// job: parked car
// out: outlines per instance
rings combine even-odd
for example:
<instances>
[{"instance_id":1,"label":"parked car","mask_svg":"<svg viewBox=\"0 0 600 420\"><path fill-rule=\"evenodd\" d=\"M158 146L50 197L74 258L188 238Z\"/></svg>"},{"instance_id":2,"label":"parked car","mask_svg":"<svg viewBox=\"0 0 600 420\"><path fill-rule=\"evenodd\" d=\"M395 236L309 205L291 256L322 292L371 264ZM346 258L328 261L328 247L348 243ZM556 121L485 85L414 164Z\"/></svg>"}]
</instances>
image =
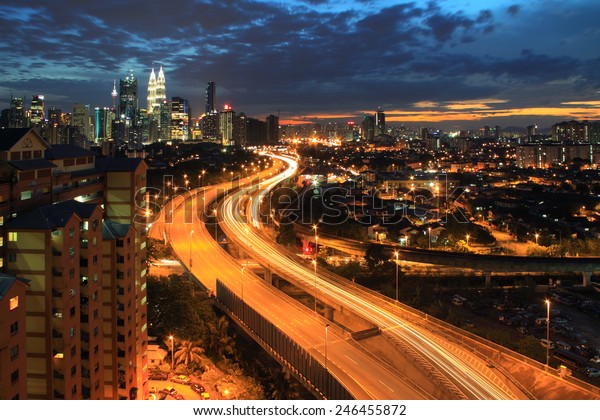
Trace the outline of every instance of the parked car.
<instances>
[{"instance_id":1,"label":"parked car","mask_svg":"<svg viewBox=\"0 0 600 420\"><path fill-rule=\"evenodd\" d=\"M540 343L543 347L551 349L554 349L555 347L555 343L550 340L544 339L540 339Z\"/></svg>"},{"instance_id":2,"label":"parked car","mask_svg":"<svg viewBox=\"0 0 600 420\"><path fill-rule=\"evenodd\" d=\"M157 394L158 392L158 391L157 387L153 386L154 387L150 387L149 392L149 393L153 394Z\"/></svg>"},{"instance_id":3,"label":"parked car","mask_svg":"<svg viewBox=\"0 0 600 420\"><path fill-rule=\"evenodd\" d=\"M205 392L205 388L200 384L196 383L194 383L193 382L189 384L190 388L195 392L200 395Z\"/></svg>"},{"instance_id":4,"label":"parked car","mask_svg":"<svg viewBox=\"0 0 600 420\"><path fill-rule=\"evenodd\" d=\"M591 378L593 377L595 378L600 377L600 370L595 368L589 367L585 369L584 372L587 376Z\"/></svg>"},{"instance_id":5,"label":"parked car","mask_svg":"<svg viewBox=\"0 0 600 420\"><path fill-rule=\"evenodd\" d=\"M166 372L158 371L154 371L150 376L149 380L166 380L168 379L168 375Z\"/></svg>"},{"instance_id":6,"label":"parked car","mask_svg":"<svg viewBox=\"0 0 600 420\"><path fill-rule=\"evenodd\" d=\"M177 395L177 390L173 387L168 387L161 390L160 393L167 395L169 395L174 396L176 393Z\"/></svg>"},{"instance_id":7,"label":"parked car","mask_svg":"<svg viewBox=\"0 0 600 420\"><path fill-rule=\"evenodd\" d=\"M474 320L468 319L465 320L465 324L467 327L474 328L475 326L475 325L473 321Z\"/></svg>"},{"instance_id":8,"label":"parked car","mask_svg":"<svg viewBox=\"0 0 600 420\"><path fill-rule=\"evenodd\" d=\"M171 380L176 383L183 384L189 384L190 382L190 378L187 376L183 375L179 375L177 376L172 378Z\"/></svg>"},{"instance_id":9,"label":"parked car","mask_svg":"<svg viewBox=\"0 0 600 420\"><path fill-rule=\"evenodd\" d=\"M173 398L175 398L177 400L182 400L186 399L182 396L184 395L179 394L175 394L174 396L173 394Z\"/></svg>"},{"instance_id":10,"label":"parked car","mask_svg":"<svg viewBox=\"0 0 600 420\"><path fill-rule=\"evenodd\" d=\"M594 363L599 363L600 365L600 355L598 355L594 356L594 357L589 360Z\"/></svg>"},{"instance_id":11,"label":"parked car","mask_svg":"<svg viewBox=\"0 0 600 420\"><path fill-rule=\"evenodd\" d=\"M563 350L567 350L568 352L571 348L571 345L562 341L557 341L556 344L557 347Z\"/></svg>"}]
</instances>

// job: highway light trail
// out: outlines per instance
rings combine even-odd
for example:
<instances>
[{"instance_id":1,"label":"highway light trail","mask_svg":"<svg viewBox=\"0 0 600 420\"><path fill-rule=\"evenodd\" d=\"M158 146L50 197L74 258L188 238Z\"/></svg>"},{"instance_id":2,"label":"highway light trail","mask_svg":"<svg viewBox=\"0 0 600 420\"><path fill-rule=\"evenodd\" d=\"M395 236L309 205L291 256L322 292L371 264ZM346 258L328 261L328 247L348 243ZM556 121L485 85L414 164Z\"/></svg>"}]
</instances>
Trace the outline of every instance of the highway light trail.
<instances>
[{"instance_id":1,"label":"highway light trail","mask_svg":"<svg viewBox=\"0 0 600 420\"><path fill-rule=\"evenodd\" d=\"M356 290L343 288L326 280L321 276L315 277L313 269L296 263L269 242L249 228L240 211L244 198L253 190L232 193L225 199L221 214L226 228L235 236L246 239L238 244L243 247L250 246L246 251L251 253L258 261L263 260L267 261L287 276L303 284L306 290L311 291L317 290L317 295L325 295L347 308L362 316L399 340L406 342L431 364L444 377L457 387L469 399L513 399L518 397L504 385L498 377L495 381L489 379L481 372L441 345L438 341L440 337L435 338L433 333L404 320L391 312L379 307L378 302L371 301L368 296L357 295ZM291 167L270 179L263 180L260 191L254 195L248 207L251 214L251 226L259 227L259 204L269 189L292 174L296 164L291 158L281 157Z\"/></svg>"}]
</instances>

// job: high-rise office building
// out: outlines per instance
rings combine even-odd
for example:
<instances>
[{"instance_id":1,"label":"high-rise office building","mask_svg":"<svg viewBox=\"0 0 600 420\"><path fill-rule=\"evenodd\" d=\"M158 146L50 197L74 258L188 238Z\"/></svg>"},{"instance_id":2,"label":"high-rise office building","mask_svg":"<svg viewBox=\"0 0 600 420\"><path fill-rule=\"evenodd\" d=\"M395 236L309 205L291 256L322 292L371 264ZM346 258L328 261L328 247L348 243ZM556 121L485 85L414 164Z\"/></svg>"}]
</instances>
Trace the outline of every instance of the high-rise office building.
<instances>
[{"instance_id":1,"label":"high-rise office building","mask_svg":"<svg viewBox=\"0 0 600 420\"><path fill-rule=\"evenodd\" d=\"M25 128L25 113L23 107L23 98L12 97L11 100L10 110L10 114L8 120L8 128Z\"/></svg>"},{"instance_id":2,"label":"high-rise office building","mask_svg":"<svg viewBox=\"0 0 600 420\"><path fill-rule=\"evenodd\" d=\"M170 130L171 134L170 136L171 140L180 140L185 141L189 140L189 130L191 111L187 100L179 97L173 97L171 103L171 113Z\"/></svg>"},{"instance_id":3,"label":"high-rise office building","mask_svg":"<svg viewBox=\"0 0 600 420\"><path fill-rule=\"evenodd\" d=\"M386 128L385 115L384 111L380 108L379 107L375 115L375 136L382 136L382 135L386 134Z\"/></svg>"},{"instance_id":4,"label":"high-rise office building","mask_svg":"<svg viewBox=\"0 0 600 420\"><path fill-rule=\"evenodd\" d=\"M30 112L30 121L31 125L40 125L44 122L45 114L45 104L44 99L45 99L43 95L33 95L32 98Z\"/></svg>"},{"instance_id":5,"label":"high-rise office building","mask_svg":"<svg viewBox=\"0 0 600 420\"><path fill-rule=\"evenodd\" d=\"M270 115L266 117L267 129L267 140L266 138L268 144L277 144L279 141L279 117L274 115Z\"/></svg>"},{"instance_id":6,"label":"high-rise office building","mask_svg":"<svg viewBox=\"0 0 600 420\"><path fill-rule=\"evenodd\" d=\"M166 82L162 65L159 70L158 77L155 74L154 68L152 68L148 83L147 106L147 110L150 115L158 116L160 112L160 108L162 103L166 100Z\"/></svg>"},{"instance_id":7,"label":"high-rise office building","mask_svg":"<svg viewBox=\"0 0 600 420\"><path fill-rule=\"evenodd\" d=\"M167 100L166 91L166 81L162 65L161 64L156 81L156 90L155 103L160 104Z\"/></svg>"},{"instance_id":8,"label":"high-rise office building","mask_svg":"<svg viewBox=\"0 0 600 420\"><path fill-rule=\"evenodd\" d=\"M50 107L48 111L48 123L52 125L64 125L62 110L55 107Z\"/></svg>"},{"instance_id":9,"label":"high-rise office building","mask_svg":"<svg viewBox=\"0 0 600 420\"><path fill-rule=\"evenodd\" d=\"M361 124L362 139L366 142L371 142L374 140L375 132L375 120L374 116L370 115L365 115Z\"/></svg>"},{"instance_id":10,"label":"high-rise office building","mask_svg":"<svg viewBox=\"0 0 600 420\"><path fill-rule=\"evenodd\" d=\"M94 131L95 133L94 137L96 142L103 141L103 140L112 139L112 129L113 121L115 118L114 112L110 109L106 107L102 108L97 107L95 110Z\"/></svg>"},{"instance_id":11,"label":"high-rise office building","mask_svg":"<svg viewBox=\"0 0 600 420\"><path fill-rule=\"evenodd\" d=\"M155 73L154 68L152 68L148 83L147 98L147 109L150 114L152 114L156 106L155 100L156 96L156 77Z\"/></svg>"},{"instance_id":12,"label":"high-rise office building","mask_svg":"<svg viewBox=\"0 0 600 420\"><path fill-rule=\"evenodd\" d=\"M138 83L131 69L129 73L125 78L120 80L119 101L119 119L127 119L133 122L137 121L136 120L138 108Z\"/></svg>"},{"instance_id":13,"label":"high-rise office building","mask_svg":"<svg viewBox=\"0 0 600 420\"><path fill-rule=\"evenodd\" d=\"M90 119L90 106L82 104L76 103L73 106L73 110L72 125L79 128L80 134L88 140L94 138L92 131L92 125Z\"/></svg>"},{"instance_id":14,"label":"high-rise office building","mask_svg":"<svg viewBox=\"0 0 600 420\"><path fill-rule=\"evenodd\" d=\"M224 146L234 146L234 125L235 113L232 108L229 104L225 104L223 110L219 114L219 129L221 144Z\"/></svg>"},{"instance_id":15,"label":"high-rise office building","mask_svg":"<svg viewBox=\"0 0 600 420\"><path fill-rule=\"evenodd\" d=\"M216 112L216 83L213 81L209 81L207 84L206 91L205 110L205 114L210 114Z\"/></svg>"}]
</instances>

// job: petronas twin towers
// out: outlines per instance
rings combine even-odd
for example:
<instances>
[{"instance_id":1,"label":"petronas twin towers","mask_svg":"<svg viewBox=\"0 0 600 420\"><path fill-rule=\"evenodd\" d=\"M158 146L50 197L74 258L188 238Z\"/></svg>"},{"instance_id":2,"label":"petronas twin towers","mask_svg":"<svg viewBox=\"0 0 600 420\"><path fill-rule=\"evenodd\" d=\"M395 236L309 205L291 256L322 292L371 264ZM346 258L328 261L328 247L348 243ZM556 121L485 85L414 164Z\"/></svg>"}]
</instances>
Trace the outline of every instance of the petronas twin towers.
<instances>
[{"instance_id":1,"label":"petronas twin towers","mask_svg":"<svg viewBox=\"0 0 600 420\"><path fill-rule=\"evenodd\" d=\"M149 114L159 114L161 105L166 99L166 84L163 69L161 64L158 74L157 78L155 74L154 67L152 69L148 85L147 108Z\"/></svg>"}]
</instances>

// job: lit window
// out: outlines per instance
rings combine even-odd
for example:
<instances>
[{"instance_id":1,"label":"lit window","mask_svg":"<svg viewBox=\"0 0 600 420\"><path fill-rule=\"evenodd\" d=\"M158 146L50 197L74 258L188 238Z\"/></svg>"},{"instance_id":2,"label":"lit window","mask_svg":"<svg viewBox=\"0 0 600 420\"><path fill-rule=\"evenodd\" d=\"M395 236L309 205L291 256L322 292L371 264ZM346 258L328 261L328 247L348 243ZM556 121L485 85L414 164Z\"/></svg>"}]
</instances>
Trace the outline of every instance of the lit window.
<instances>
[{"instance_id":1,"label":"lit window","mask_svg":"<svg viewBox=\"0 0 600 420\"><path fill-rule=\"evenodd\" d=\"M4 237L0 236L0 247L3 246L3 238Z\"/></svg>"},{"instance_id":2,"label":"lit window","mask_svg":"<svg viewBox=\"0 0 600 420\"><path fill-rule=\"evenodd\" d=\"M4 223L4 217L2 216L0 216L0 225L1 227Z\"/></svg>"},{"instance_id":3,"label":"lit window","mask_svg":"<svg viewBox=\"0 0 600 420\"><path fill-rule=\"evenodd\" d=\"M27 200L32 198L32 192L31 190L29 191L24 191L20 193L20 199L23 200Z\"/></svg>"},{"instance_id":4,"label":"lit window","mask_svg":"<svg viewBox=\"0 0 600 420\"><path fill-rule=\"evenodd\" d=\"M8 241L11 242L16 242L18 239L18 233L16 232L9 232L8 235Z\"/></svg>"},{"instance_id":5,"label":"lit window","mask_svg":"<svg viewBox=\"0 0 600 420\"><path fill-rule=\"evenodd\" d=\"M18 296L14 296L16 297L11 298L9 302L9 306L10 310L14 310L14 309L18 308L19 304L19 300Z\"/></svg>"}]
</instances>

